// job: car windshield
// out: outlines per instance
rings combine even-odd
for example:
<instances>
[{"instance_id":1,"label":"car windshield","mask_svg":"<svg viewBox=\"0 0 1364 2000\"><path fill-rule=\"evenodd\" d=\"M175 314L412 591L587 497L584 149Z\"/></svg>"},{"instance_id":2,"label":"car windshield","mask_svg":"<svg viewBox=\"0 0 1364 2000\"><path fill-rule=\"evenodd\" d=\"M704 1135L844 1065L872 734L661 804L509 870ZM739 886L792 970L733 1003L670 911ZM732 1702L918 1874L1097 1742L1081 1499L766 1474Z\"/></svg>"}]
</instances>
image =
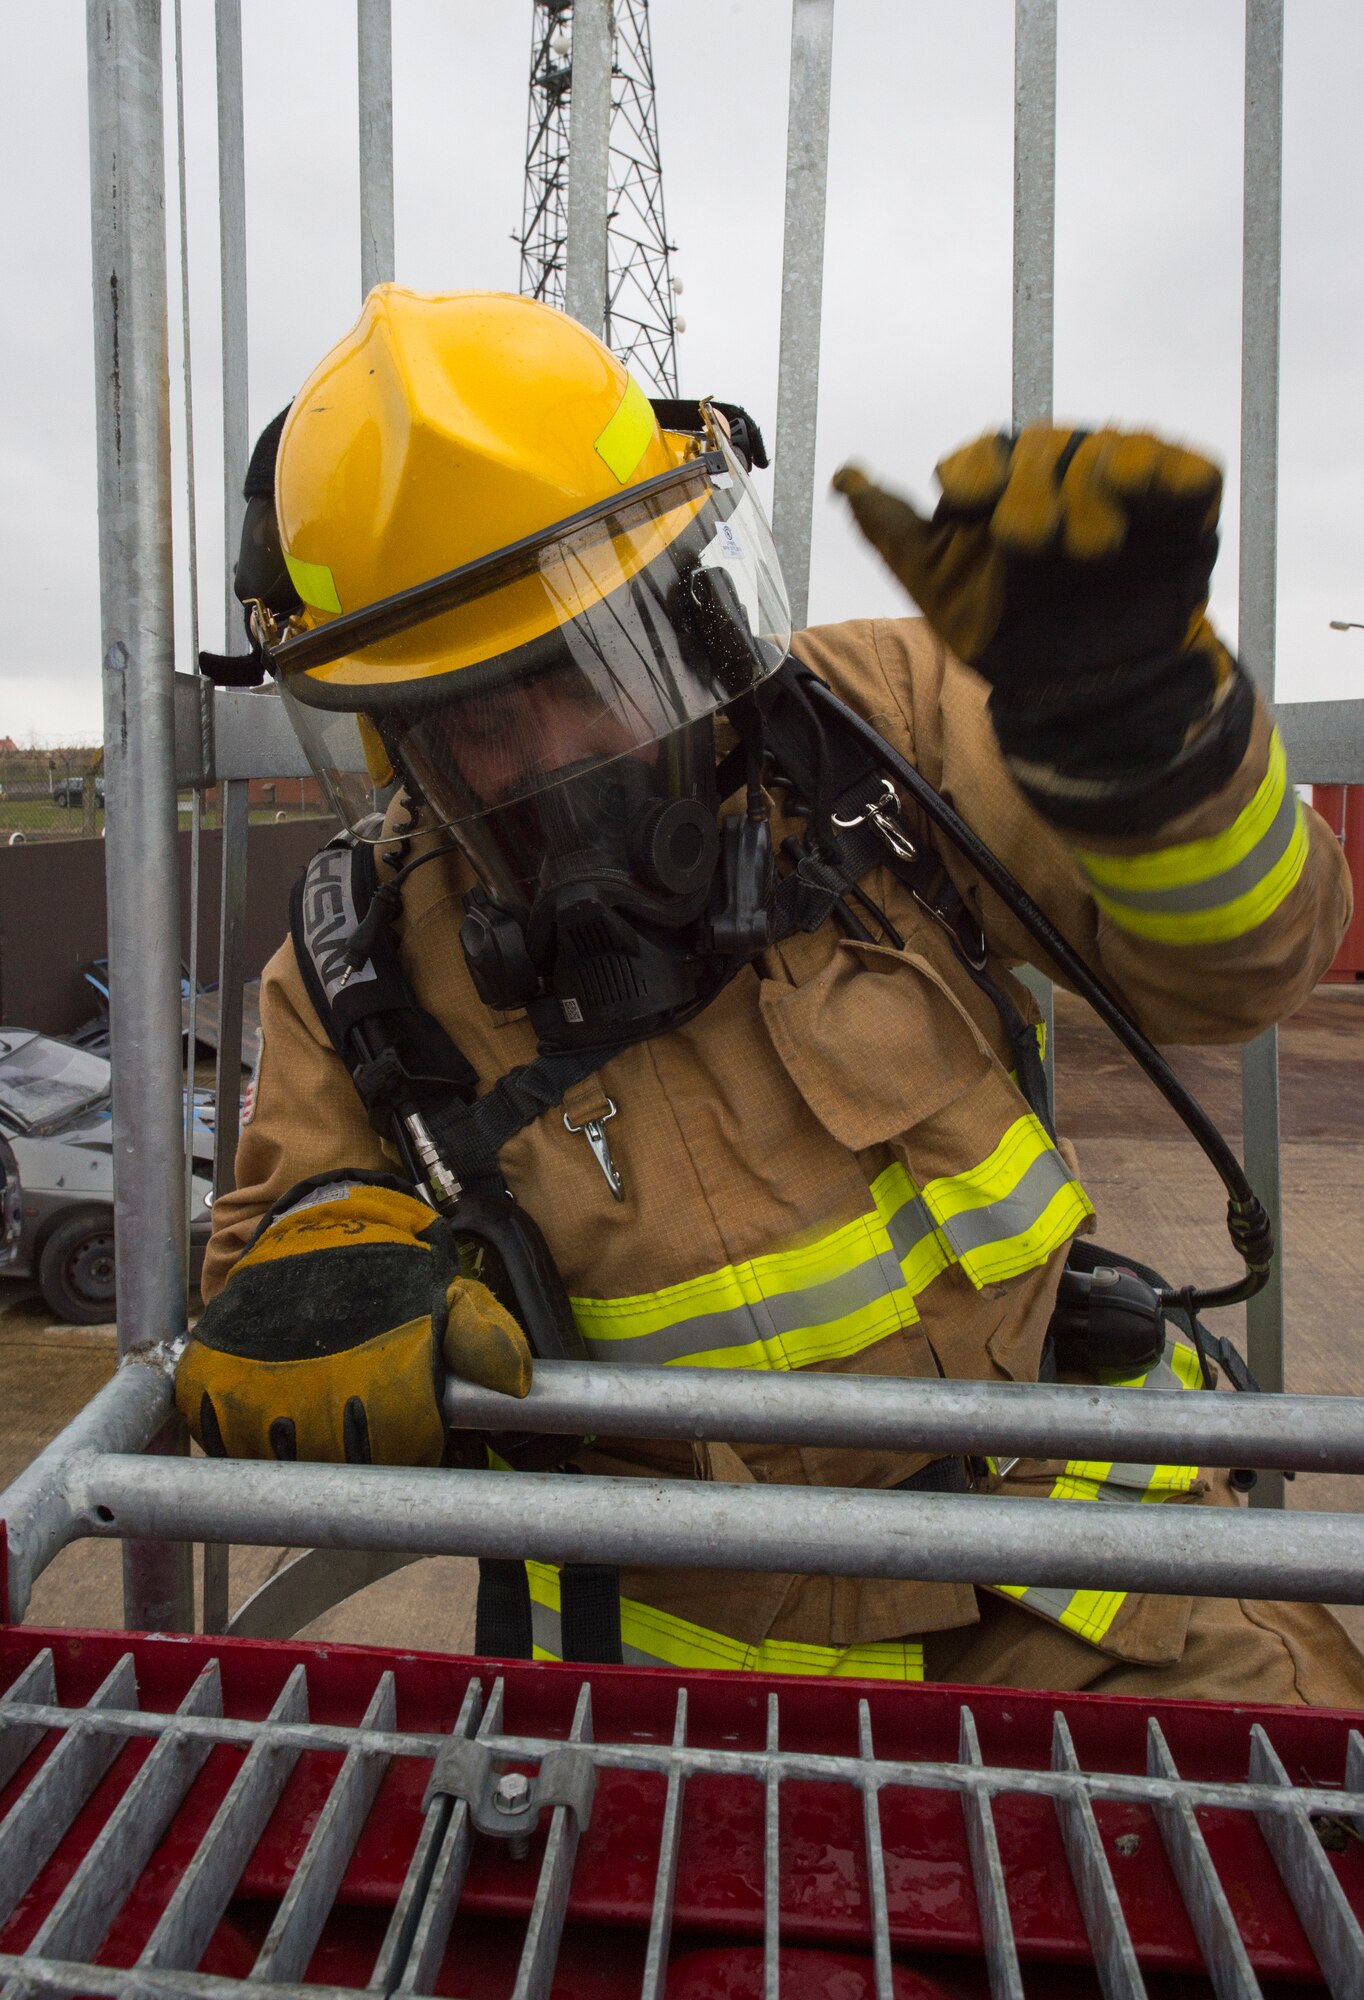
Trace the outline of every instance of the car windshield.
<instances>
[{"instance_id":1,"label":"car windshield","mask_svg":"<svg viewBox=\"0 0 1364 2000\"><path fill-rule=\"evenodd\" d=\"M13 1130L26 1135L48 1131L106 1100L110 1091L110 1067L106 1059L38 1034L21 1034L0 1030L0 1115Z\"/></svg>"}]
</instances>

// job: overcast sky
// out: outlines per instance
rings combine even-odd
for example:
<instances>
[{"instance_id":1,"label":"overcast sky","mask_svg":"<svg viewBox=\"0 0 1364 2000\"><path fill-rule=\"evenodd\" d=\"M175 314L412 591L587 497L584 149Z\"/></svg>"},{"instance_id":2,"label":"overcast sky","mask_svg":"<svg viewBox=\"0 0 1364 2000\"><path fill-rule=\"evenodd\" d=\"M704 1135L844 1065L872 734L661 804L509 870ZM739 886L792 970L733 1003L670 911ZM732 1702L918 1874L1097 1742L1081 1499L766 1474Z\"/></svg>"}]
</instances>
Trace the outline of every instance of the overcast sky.
<instances>
[{"instance_id":1,"label":"overcast sky","mask_svg":"<svg viewBox=\"0 0 1364 2000\"><path fill-rule=\"evenodd\" d=\"M900 610L898 589L859 546L826 480L852 454L925 500L937 457L1009 415L1013 0L837 0L811 620ZM1055 406L1069 418L1155 424L1209 446L1227 465L1230 495L1213 607L1227 635L1235 636L1243 48L1242 0L1060 0ZM7 300L0 316L0 518L5 610L0 735L90 741L100 728L84 7L79 0L0 0L10 81L0 139ZM1364 618L1364 17L1358 0L1287 0L1278 688L1285 699L1364 694L1364 633L1331 633L1330 617ZM680 388L744 402L771 429L775 406L790 0L654 0L652 12L667 220L684 286ZM354 318L359 295L354 10L347 0L244 0L252 427L263 425ZM397 278L417 288L517 288L531 0L393 0ZM217 205L211 0L184 0L192 318L203 644L222 635ZM186 540L176 264L171 262L179 586ZM188 591L181 587L177 624L188 666ZM169 221L175 231L173 153L168 149Z\"/></svg>"}]
</instances>

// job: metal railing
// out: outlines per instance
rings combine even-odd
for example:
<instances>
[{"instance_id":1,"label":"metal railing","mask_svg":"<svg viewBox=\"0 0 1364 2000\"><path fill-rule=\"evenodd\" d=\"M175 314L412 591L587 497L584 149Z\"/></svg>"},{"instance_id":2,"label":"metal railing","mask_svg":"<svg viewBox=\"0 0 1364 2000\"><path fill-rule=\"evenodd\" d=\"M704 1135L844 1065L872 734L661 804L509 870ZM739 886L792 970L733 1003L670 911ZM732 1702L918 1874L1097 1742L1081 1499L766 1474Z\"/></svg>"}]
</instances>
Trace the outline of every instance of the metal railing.
<instances>
[{"instance_id":1,"label":"metal railing","mask_svg":"<svg viewBox=\"0 0 1364 2000\"><path fill-rule=\"evenodd\" d=\"M137 1627L191 1625L189 1541L259 1540L391 1552L592 1553L605 1559L766 1564L843 1573L1078 1581L1208 1590L1273 1587L1285 1596L1360 1598L1364 1518L1295 1513L1290 1521L1197 1509L1047 1507L1022 1501L808 1489L660 1489L632 1480L628 1509L603 1504L602 1481L294 1466L242 1467L184 1459L165 1370L130 1357L173 1341L184 1328L183 1136L178 1063L178 945L163 913L175 903L175 783L221 784L224 807L222 990L240 991L247 779L304 769L273 694L221 693L173 670L160 0L88 0L103 628L107 708L111 957L113 961L120 1375L4 1495L16 1614L38 1569L74 1534L126 1537L126 1620ZM1259 1504L1282 1505L1282 1469L1362 1470L1360 1406L1344 1399L1171 1397L1115 1392L818 1378L819 1409L800 1377L609 1369L543 1371L523 1419L551 1430L862 1442L879 1424L901 1449L1005 1450L1259 1467ZM1240 651L1265 694L1273 695L1283 0L1247 0ZM774 516L798 615L804 616L812 517L834 0L793 0ZM1016 0L1014 421L1047 414L1052 385L1056 0ZM234 552L247 447L247 295L239 0L216 0L228 567ZM577 0L569 260L570 301L593 324L605 266L604 159L610 103L610 10L603 0ZM388 0L358 0L362 279L366 285L393 271L391 50ZM1364 702L1282 707L1278 715L1300 779L1364 780ZM1246 1166L1278 1224L1277 1053L1272 1032L1245 1053ZM1252 1305L1251 1363L1271 1390L1282 1384L1282 1294L1277 1284ZM220 1103L236 1098L241 1027L227 1007L220 1042ZM210 1562L206 1622L226 1619L226 1573ZM452 1422L479 1422L472 1391L452 1392ZM223 1117L217 1186L230 1185L230 1119ZM152 1462L128 1457L157 1442L164 1454Z\"/></svg>"}]
</instances>

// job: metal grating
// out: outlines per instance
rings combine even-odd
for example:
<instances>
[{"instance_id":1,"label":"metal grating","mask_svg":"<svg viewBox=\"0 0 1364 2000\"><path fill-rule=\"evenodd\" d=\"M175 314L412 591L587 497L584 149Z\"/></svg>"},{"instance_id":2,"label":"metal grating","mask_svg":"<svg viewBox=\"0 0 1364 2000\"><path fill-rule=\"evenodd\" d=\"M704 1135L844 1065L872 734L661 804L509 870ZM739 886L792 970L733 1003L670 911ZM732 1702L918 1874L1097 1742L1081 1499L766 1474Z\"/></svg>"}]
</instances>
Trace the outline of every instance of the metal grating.
<instances>
[{"instance_id":1,"label":"metal grating","mask_svg":"<svg viewBox=\"0 0 1364 2000\"><path fill-rule=\"evenodd\" d=\"M1282 1755L1253 1711L1070 1698L838 1684L773 1686L744 1677L669 1674L514 1665L495 1675L466 1663L344 1650L349 1721L337 1718L335 1656L325 1650L57 1635L13 1671L22 1633L7 1634L0 1709L0 1963L4 2000L55 1993L195 1996L461 1992L545 1996L611 1933L610 1966L594 1982L601 1999L661 2000L680 1962L688 1996L705 1995L707 1950L729 1966L743 1952L765 2000L811 1950L860 1968L867 1999L894 2000L905 1965L931 1968L934 1945L957 1954L946 1988L921 1972L915 1991L1022 1996L1028 1960L1071 1961L1067 1991L1142 1996L1152 1972L1198 1973L1217 1996L1259 1995L1261 1978L1291 1974L1340 1994L1364 1993L1363 1738L1347 1719L1288 1714ZM938 1881L939 1929L915 1917L905 1887L926 1853L943 1862L956 1842L973 1921L955 1924ZM1038 1933L1030 1873L1058 1835L1070 1882L1051 1881L1052 1935ZM1200 1741L1236 1742L1245 1756L1241 1776L1210 1774ZM1095 1769L1094 1747L1128 1761L1144 1732L1145 1768ZM1182 1776L1170 1736L1177 1738L1206 1774ZM79 1702L60 1685L99 1670ZM957 1755L933 1754L954 1716ZM431 1727L435 1698L449 1702L447 1727ZM424 1674L424 1713L406 1683ZM1296 1783L1284 1755L1316 1777ZM1035 1756L1050 1717L1050 1756Z\"/></svg>"}]
</instances>

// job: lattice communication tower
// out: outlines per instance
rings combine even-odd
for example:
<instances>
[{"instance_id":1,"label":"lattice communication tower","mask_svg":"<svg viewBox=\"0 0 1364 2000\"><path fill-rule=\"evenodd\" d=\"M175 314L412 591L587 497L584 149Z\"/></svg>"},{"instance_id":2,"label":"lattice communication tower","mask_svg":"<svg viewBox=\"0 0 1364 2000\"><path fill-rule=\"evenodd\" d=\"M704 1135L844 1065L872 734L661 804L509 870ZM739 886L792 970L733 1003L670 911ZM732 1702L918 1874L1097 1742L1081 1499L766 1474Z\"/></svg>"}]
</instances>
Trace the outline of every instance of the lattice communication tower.
<instances>
[{"instance_id":1,"label":"lattice communication tower","mask_svg":"<svg viewBox=\"0 0 1364 2000\"><path fill-rule=\"evenodd\" d=\"M676 292L665 220L647 0L613 0L613 66L605 339L618 357L658 395L676 396ZM573 0L533 0L533 29L523 225L521 232L521 293L563 307L567 223Z\"/></svg>"}]
</instances>

